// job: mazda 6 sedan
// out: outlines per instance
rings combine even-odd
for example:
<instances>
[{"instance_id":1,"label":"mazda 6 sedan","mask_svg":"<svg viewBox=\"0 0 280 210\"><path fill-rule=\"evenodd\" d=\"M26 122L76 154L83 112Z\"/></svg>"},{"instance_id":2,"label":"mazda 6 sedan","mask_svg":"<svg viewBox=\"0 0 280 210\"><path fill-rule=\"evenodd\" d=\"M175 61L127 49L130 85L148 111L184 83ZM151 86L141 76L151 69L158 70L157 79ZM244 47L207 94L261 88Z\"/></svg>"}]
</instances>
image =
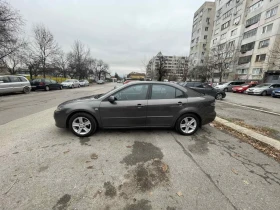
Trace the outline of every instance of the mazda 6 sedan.
<instances>
[{"instance_id":1,"label":"mazda 6 sedan","mask_svg":"<svg viewBox=\"0 0 280 210\"><path fill-rule=\"evenodd\" d=\"M64 102L58 106L54 113L55 122L57 127L64 128L69 128L76 136L83 137L89 136L96 132L97 128L153 128L157 127L168 128L175 128L177 132L183 135L190 135L195 133L199 127L213 121L216 117L215 106L215 98L211 96L202 94L189 88L185 88L173 83L153 82L140 82L132 82L110 91L108 93L90 96Z\"/></svg>"}]
</instances>

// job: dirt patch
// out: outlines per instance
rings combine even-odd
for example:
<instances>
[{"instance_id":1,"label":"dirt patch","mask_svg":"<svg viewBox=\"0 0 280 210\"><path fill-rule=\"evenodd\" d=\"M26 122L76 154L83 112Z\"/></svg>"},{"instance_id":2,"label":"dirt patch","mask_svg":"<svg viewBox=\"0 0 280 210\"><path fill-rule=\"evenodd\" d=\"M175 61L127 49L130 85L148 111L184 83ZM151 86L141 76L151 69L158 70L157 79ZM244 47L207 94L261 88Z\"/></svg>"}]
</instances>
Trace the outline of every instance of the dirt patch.
<instances>
[{"instance_id":1,"label":"dirt patch","mask_svg":"<svg viewBox=\"0 0 280 210\"><path fill-rule=\"evenodd\" d=\"M42 172L48 169L48 166L43 166L39 168L38 172Z\"/></svg>"},{"instance_id":2,"label":"dirt patch","mask_svg":"<svg viewBox=\"0 0 280 210\"><path fill-rule=\"evenodd\" d=\"M152 208L151 204L150 206L150 201L148 200L143 199L139 200L136 204L132 204L128 205L123 209L125 210L151 210Z\"/></svg>"},{"instance_id":3,"label":"dirt patch","mask_svg":"<svg viewBox=\"0 0 280 210\"><path fill-rule=\"evenodd\" d=\"M209 151L208 146L212 141L209 139L204 135L202 137L198 137L194 135L192 138L194 140L194 144L188 146L188 148L191 153L198 154L207 154Z\"/></svg>"},{"instance_id":4,"label":"dirt patch","mask_svg":"<svg viewBox=\"0 0 280 210\"><path fill-rule=\"evenodd\" d=\"M62 210L67 209L69 201L71 200L71 195L67 194L66 194L58 200L55 206L54 205L52 209L55 210Z\"/></svg>"},{"instance_id":5,"label":"dirt patch","mask_svg":"<svg viewBox=\"0 0 280 210\"><path fill-rule=\"evenodd\" d=\"M176 210L176 208L174 207L169 207L169 206L165 209L168 210Z\"/></svg>"},{"instance_id":6,"label":"dirt patch","mask_svg":"<svg viewBox=\"0 0 280 210\"><path fill-rule=\"evenodd\" d=\"M161 159L163 158L163 154L159 148L150 143L140 142L137 141L133 144L132 149L132 153L124 158L121 162L131 166L134 165L136 165L137 163L146 162L155 159Z\"/></svg>"},{"instance_id":7,"label":"dirt patch","mask_svg":"<svg viewBox=\"0 0 280 210\"><path fill-rule=\"evenodd\" d=\"M89 145L86 143L90 141L90 138L88 137L82 137L78 138L80 139L80 144L83 145Z\"/></svg>"},{"instance_id":8,"label":"dirt patch","mask_svg":"<svg viewBox=\"0 0 280 210\"><path fill-rule=\"evenodd\" d=\"M215 122L212 123L214 127L215 127L220 130L228 132L239 139L250 144L255 148L272 157L279 162L280 162L280 150L278 150L271 146L262 142L260 142L250 137L245 134L238 132L222 124L215 121Z\"/></svg>"},{"instance_id":9,"label":"dirt patch","mask_svg":"<svg viewBox=\"0 0 280 210\"><path fill-rule=\"evenodd\" d=\"M104 184L105 192L105 196L111 197L112 198L116 196L117 194L116 188L110 183L112 182L105 182Z\"/></svg>"},{"instance_id":10,"label":"dirt patch","mask_svg":"<svg viewBox=\"0 0 280 210\"><path fill-rule=\"evenodd\" d=\"M94 153L92 154L91 154L90 158L93 159L98 159L98 155Z\"/></svg>"},{"instance_id":11,"label":"dirt patch","mask_svg":"<svg viewBox=\"0 0 280 210\"><path fill-rule=\"evenodd\" d=\"M169 181L169 168L167 164L158 159L153 160L146 163L141 163L137 164L135 168L131 169L125 177L128 180L123 183L121 188L120 189L121 193L119 195L125 199L129 199L130 198L138 192L142 193L144 192L148 192L159 186L164 186L168 185Z\"/></svg>"}]
</instances>

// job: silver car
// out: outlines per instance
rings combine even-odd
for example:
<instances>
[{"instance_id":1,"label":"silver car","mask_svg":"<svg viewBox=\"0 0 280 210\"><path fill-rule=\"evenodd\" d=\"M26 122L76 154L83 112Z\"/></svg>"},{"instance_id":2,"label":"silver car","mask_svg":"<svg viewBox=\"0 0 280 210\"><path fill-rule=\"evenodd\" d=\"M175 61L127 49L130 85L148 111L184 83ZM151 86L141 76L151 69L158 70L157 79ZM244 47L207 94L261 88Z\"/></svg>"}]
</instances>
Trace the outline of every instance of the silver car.
<instances>
[{"instance_id":1,"label":"silver car","mask_svg":"<svg viewBox=\"0 0 280 210\"><path fill-rule=\"evenodd\" d=\"M30 83L25 77L21 76L15 76L9 75L7 76L0 76L0 94L7 93L20 92L27 93L25 94L30 93L31 89L31 87Z\"/></svg>"},{"instance_id":2,"label":"silver car","mask_svg":"<svg viewBox=\"0 0 280 210\"><path fill-rule=\"evenodd\" d=\"M258 85L252 88L250 88L245 91L245 93L250 94L266 96L267 95L271 95L273 90L277 90L275 89L280 88L280 84L270 83L265 83Z\"/></svg>"},{"instance_id":3,"label":"silver car","mask_svg":"<svg viewBox=\"0 0 280 210\"><path fill-rule=\"evenodd\" d=\"M60 84L62 84L64 88L74 88L76 87L80 88L80 82L78 80L74 79L69 79L65 80L65 81Z\"/></svg>"},{"instance_id":4,"label":"silver car","mask_svg":"<svg viewBox=\"0 0 280 210\"><path fill-rule=\"evenodd\" d=\"M232 91L232 88L236 86L239 86L245 83L246 82L238 81L232 81L219 85L218 85L213 88L218 89L222 91L228 92Z\"/></svg>"}]
</instances>

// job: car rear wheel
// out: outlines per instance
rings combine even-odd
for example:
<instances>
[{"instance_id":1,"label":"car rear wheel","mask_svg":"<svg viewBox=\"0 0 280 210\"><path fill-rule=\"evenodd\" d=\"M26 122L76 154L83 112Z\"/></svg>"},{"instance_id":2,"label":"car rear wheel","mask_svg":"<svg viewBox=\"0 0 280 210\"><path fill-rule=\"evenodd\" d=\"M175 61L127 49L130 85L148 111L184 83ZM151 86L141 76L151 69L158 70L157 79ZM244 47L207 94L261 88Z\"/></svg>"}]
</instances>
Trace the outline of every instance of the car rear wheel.
<instances>
[{"instance_id":1,"label":"car rear wheel","mask_svg":"<svg viewBox=\"0 0 280 210\"><path fill-rule=\"evenodd\" d=\"M80 88L80 85L78 85L78 88Z\"/></svg>"},{"instance_id":2,"label":"car rear wheel","mask_svg":"<svg viewBox=\"0 0 280 210\"><path fill-rule=\"evenodd\" d=\"M30 89L29 87L24 87L23 89L23 93L28 94L29 94L31 90Z\"/></svg>"},{"instance_id":3,"label":"car rear wheel","mask_svg":"<svg viewBox=\"0 0 280 210\"><path fill-rule=\"evenodd\" d=\"M265 92L264 90L261 94L262 96L266 96L267 94L266 90Z\"/></svg>"},{"instance_id":4,"label":"car rear wheel","mask_svg":"<svg viewBox=\"0 0 280 210\"><path fill-rule=\"evenodd\" d=\"M182 116L177 120L176 127L176 129L180 134L185 135L190 135L194 134L197 130L199 126L199 122L198 117L192 114L186 114Z\"/></svg>"},{"instance_id":5,"label":"car rear wheel","mask_svg":"<svg viewBox=\"0 0 280 210\"><path fill-rule=\"evenodd\" d=\"M96 132L97 126L97 124L94 118L90 115L86 113L76 113L70 118L69 123L69 127L73 133L77 136L82 137L86 137L91 135Z\"/></svg>"},{"instance_id":6,"label":"car rear wheel","mask_svg":"<svg viewBox=\"0 0 280 210\"><path fill-rule=\"evenodd\" d=\"M224 91L227 92L228 92L228 88L225 88Z\"/></svg>"},{"instance_id":7,"label":"car rear wheel","mask_svg":"<svg viewBox=\"0 0 280 210\"><path fill-rule=\"evenodd\" d=\"M47 91L51 90L50 89L49 86L46 86L45 89Z\"/></svg>"},{"instance_id":8,"label":"car rear wheel","mask_svg":"<svg viewBox=\"0 0 280 210\"><path fill-rule=\"evenodd\" d=\"M61 85L59 89L62 90L63 88Z\"/></svg>"},{"instance_id":9,"label":"car rear wheel","mask_svg":"<svg viewBox=\"0 0 280 210\"><path fill-rule=\"evenodd\" d=\"M223 96L221 93L218 93L216 96L217 101L218 100L222 100Z\"/></svg>"}]
</instances>

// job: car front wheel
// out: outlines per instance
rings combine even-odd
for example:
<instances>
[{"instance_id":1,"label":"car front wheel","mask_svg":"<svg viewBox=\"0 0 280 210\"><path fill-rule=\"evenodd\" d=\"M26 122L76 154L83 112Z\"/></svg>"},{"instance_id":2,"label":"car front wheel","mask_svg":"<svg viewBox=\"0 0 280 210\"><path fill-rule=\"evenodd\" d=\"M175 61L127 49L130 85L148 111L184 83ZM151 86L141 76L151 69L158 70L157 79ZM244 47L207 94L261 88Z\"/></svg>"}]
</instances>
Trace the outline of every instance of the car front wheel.
<instances>
[{"instance_id":1,"label":"car front wheel","mask_svg":"<svg viewBox=\"0 0 280 210\"><path fill-rule=\"evenodd\" d=\"M222 100L223 97L221 93L218 93L216 96L217 101L218 100Z\"/></svg>"},{"instance_id":2,"label":"car front wheel","mask_svg":"<svg viewBox=\"0 0 280 210\"><path fill-rule=\"evenodd\" d=\"M264 90L261 94L262 96L266 96L267 94L266 90L265 92Z\"/></svg>"},{"instance_id":3,"label":"car front wheel","mask_svg":"<svg viewBox=\"0 0 280 210\"><path fill-rule=\"evenodd\" d=\"M194 134L197 130L199 126L199 122L198 117L193 114L186 114L182 116L177 120L176 127L176 129L180 134L185 135L190 135Z\"/></svg>"},{"instance_id":4,"label":"car front wheel","mask_svg":"<svg viewBox=\"0 0 280 210\"><path fill-rule=\"evenodd\" d=\"M69 127L73 133L77 136L82 137L86 137L91 135L96 132L97 126L97 124L94 118L90 115L86 113L76 113L70 118L69 123Z\"/></svg>"},{"instance_id":5,"label":"car front wheel","mask_svg":"<svg viewBox=\"0 0 280 210\"><path fill-rule=\"evenodd\" d=\"M50 89L49 86L46 86L45 89L47 91L51 90Z\"/></svg>"}]
</instances>

